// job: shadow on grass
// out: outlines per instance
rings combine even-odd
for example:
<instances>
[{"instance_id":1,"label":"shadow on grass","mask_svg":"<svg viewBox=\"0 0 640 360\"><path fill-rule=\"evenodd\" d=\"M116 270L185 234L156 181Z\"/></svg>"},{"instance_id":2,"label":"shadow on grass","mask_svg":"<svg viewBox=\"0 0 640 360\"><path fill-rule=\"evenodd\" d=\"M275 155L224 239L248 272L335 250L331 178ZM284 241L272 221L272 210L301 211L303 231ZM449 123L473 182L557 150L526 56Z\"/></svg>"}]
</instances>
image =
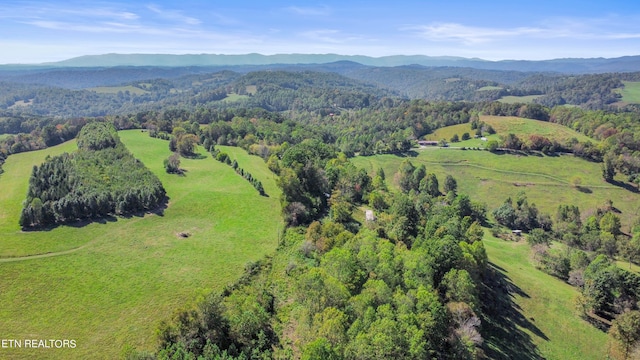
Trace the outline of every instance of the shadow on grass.
<instances>
[{"instance_id":1,"label":"shadow on grass","mask_svg":"<svg viewBox=\"0 0 640 360\"><path fill-rule=\"evenodd\" d=\"M528 298L529 296L513 283L505 273L506 271L490 262L486 278L482 285L481 296L483 307L482 332L485 339L484 348L487 357L493 359L528 359L533 360L544 359L540 354L530 335L521 329L526 329L544 340L550 340L534 323L535 319L528 319L523 315L520 306L514 302L514 295Z\"/></svg>"},{"instance_id":2,"label":"shadow on grass","mask_svg":"<svg viewBox=\"0 0 640 360\"><path fill-rule=\"evenodd\" d=\"M582 186L576 186L576 189L581 192L583 193L590 194L594 192L590 189L590 188Z\"/></svg>"},{"instance_id":3,"label":"shadow on grass","mask_svg":"<svg viewBox=\"0 0 640 360\"><path fill-rule=\"evenodd\" d=\"M638 193L640 192L639 188L631 184L624 182L613 180L607 181L609 184L623 188L629 191L634 193Z\"/></svg>"},{"instance_id":4,"label":"shadow on grass","mask_svg":"<svg viewBox=\"0 0 640 360\"><path fill-rule=\"evenodd\" d=\"M182 156L189 159L193 159L198 160L207 158L207 156L203 154L199 153L195 153L191 154L182 154Z\"/></svg>"},{"instance_id":5,"label":"shadow on grass","mask_svg":"<svg viewBox=\"0 0 640 360\"><path fill-rule=\"evenodd\" d=\"M117 216L110 214L72 221L71 221L43 226L31 227L23 227L21 231L28 232L35 232L50 231L60 226L67 226L75 228L82 228L92 223L106 224L116 222L118 221L118 217L127 219L135 217L143 217L147 214L152 214L160 216L164 216L164 211L167 209L170 197L166 196L163 200L156 208L147 210L142 210L119 215Z\"/></svg>"},{"instance_id":6,"label":"shadow on grass","mask_svg":"<svg viewBox=\"0 0 640 360\"><path fill-rule=\"evenodd\" d=\"M420 154L419 153L413 150L410 150L406 152L402 152L392 153L392 154L402 158L409 157L416 157Z\"/></svg>"}]
</instances>

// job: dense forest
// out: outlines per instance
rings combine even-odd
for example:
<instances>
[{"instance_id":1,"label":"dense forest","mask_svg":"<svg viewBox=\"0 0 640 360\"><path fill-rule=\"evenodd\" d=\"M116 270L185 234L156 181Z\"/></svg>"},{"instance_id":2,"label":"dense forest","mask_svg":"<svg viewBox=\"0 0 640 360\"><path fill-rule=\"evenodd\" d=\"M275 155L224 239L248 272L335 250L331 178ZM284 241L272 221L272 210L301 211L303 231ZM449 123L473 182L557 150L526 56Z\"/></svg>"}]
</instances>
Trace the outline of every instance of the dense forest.
<instances>
[{"instance_id":1,"label":"dense forest","mask_svg":"<svg viewBox=\"0 0 640 360\"><path fill-rule=\"evenodd\" d=\"M103 123L93 122L83 128L78 137L78 150L72 154L67 153L47 159L42 165L34 167L29 183L29 187L19 224L24 228L41 227L59 223L115 215L126 215L141 211L153 210L165 202L165 191L158 178L154 175L141 163L132 156L121 143L113 126Z\"/></svg>"},{"instance_id":2,"label":"dense forest","mask_svg":"<svg viewBox=\"0 0 640 360\"><path fill-rule=\"evenodd\" d=\"M1 71L0 108L13 114L35 114L45 116L89 116L122 115L149 110L160 110L170 106L181 106L192 110L199 106L221 109L232 107L259 107L274 111L311 109L315 111L340 108L356 108L372 104L386 96L433 101L495 101L504 96L540 95L534 102L550 107L567 104L593 110L614 108L621 97L616 90L623 87L622 81L639 81L639 73L615 73L584 75L568 75L557 73L540 73L473 69L469 68L411 66L387 67L370 67L355 63L341 62L335 64L219 67L164 68L142 67L60 69L37 71ZM231 94L251 95L235 99L233 104L222 100Z\"/></svg>"},{"instance_id":3,"label":"dense forest","mask_svg":"<svg viewBox=\"0 0 640 360\"><path fill-rule=\"evenodd\" d=\"M287 149L278 162L279 184L284 191L285 217L292 227L284 233L278 251L274 257L249 266L245 278L221 294L212 294L195 309L177 314L174 320L161 326L159 358L278 358L294 356L309 359L332 358L374 359L385 358L455 358L479 356L482 351L481 319L485 310L481 302L482 283L491 279L481 238L483 233L479 222L484 221L485 213L481 204L473 204L465 194L457 194L453 185L446 197L425 184L433 177L420 168L410 173L412 187L408 192L396 193L389 191L383 171L373 178L351 164L347 158L320 142L306 141ZM355 207L368 202L376 203L378 221L358 222L351 216Z\"/></svg>"}]
</instances>

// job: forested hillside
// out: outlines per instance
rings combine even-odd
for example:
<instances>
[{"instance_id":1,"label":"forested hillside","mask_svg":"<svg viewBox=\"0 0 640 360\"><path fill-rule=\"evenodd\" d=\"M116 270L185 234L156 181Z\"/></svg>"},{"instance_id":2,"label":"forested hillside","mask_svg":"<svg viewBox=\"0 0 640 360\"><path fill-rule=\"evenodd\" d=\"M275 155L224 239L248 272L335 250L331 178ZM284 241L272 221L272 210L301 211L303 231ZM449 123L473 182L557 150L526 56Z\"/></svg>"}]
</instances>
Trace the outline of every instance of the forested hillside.
<instances>
[{"instance_id":1,"label":"forested hillside","mask_svg":"<svg viewBox=\"0 0 640 360\"><path fill-rule=\"evenodd\" d=\"M614 109L622 97L618 91L624 87L623 81L639 81L639 73L615 73L584 75L567 75L559 73L486 70L472 68L408 66L390 67L374 67L348 62L327 64L162 68L146 67L47 69L24 71L0 71L3 88L0 92L0 108L12 114L35 114L45 116L102 116L163 109L169 106L192 107L200 105L219 109L230 107L228 99L235 103L232 107L258 107L278 111L293 109L294 92L297 99L296 108L304 107L316 110L340 107L347 108L366 106L385 96L397 96L410 99L423 99L431 101L495 101L507 96L538 96L534 101L546 106L573 105L588 109ZM248 97L233 97L236 95L251 95Z\"/></svg>"}]
</instances>

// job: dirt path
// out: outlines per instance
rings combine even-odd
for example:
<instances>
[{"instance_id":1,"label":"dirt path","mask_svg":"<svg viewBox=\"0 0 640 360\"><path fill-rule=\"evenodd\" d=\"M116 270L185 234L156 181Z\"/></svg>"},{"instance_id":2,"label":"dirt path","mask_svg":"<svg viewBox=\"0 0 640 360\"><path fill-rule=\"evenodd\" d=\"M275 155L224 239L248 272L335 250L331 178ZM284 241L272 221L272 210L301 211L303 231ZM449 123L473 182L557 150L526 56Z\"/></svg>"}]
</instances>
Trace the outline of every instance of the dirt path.
<instances>
[{"instance_id":1,"label":"dirt path","mask_svg":"<svg viewBox=\"0 0 640 360\"><path fill-rule=\"evenodd\" d=\"M56 252L52 252L25 256L17 257L0 258L0 263L4 263L20 261L52 257L70 254L78 251L90 245L92 241L81 246L67 250Z\"/></svg>"}]
</instances>

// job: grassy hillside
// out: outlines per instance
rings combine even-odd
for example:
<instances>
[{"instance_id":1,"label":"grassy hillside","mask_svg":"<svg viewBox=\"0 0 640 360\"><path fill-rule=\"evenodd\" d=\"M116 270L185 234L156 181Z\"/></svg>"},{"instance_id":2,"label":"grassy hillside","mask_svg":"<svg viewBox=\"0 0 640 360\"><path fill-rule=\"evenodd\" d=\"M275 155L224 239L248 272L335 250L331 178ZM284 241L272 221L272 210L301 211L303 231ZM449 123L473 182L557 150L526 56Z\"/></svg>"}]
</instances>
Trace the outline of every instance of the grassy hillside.
<instances>
[{"instance_id":1,"label":"grassy hillside","mask_svg":"<svg viewBox=\"0 0 640 360\"><path fill-rule=\"evenodd\" d=\"M123 92L128 91L132 94L137 95L142 95L149 92L143 89L130 85L126 86L107 86L97 87L86 89L97 93L110 94L116 94L119 92Z\"/></svg>"},{"instance_id":2,"label":"grassy hillside","mask_svg":"<svg viewBox=\"0 0 640 360\"><path fill-rule=\"evenodd\" d=\"M432 133L424 136L426 140L438 141L444 139L448 142L451 137L456 134L460 137L466 132L473 138L475 134L475 130L471 130L471 126L469 123L467 123L449 126L438 129ZM458 143L451 145L458 146Z\"/></svg>"},{"instance_id":3,"label":"grassy hillside","mask_svg":"<svg viewBox=\"0 0 640 360\"><path fill-rule=\"evenodd\" d=\"M533 134L544 136L552 140L556 140L561 143L569 139L574 137L581 141L588 141L597 142L580 133L559 124L536 120L514 117L490 116L482 115L480 120L491 126L496 130L497 134L501 134L505 135L509 133L513 133L524 139Z\"/></svg>"},{"instance_id":4,"label":"grassy hillside","mask_svg":"<svg viewBox=\"0 0 640 360\"><path fill-rule=\"evenodd\" d=\"M496 134L486 136L488 140L494 139L498 139L500 135L505 135L512 133L518 135L521 139L526 140L530 135L537 134L562 143L571 138L576 137L580 142L588 141L597 142L578 132L558 124L543 121L514 117L491 116L481 115L480 120L491 126L496 130ZM473 138L475 131L471 129L471 125L467 123L440 128L433 133L425 136L426 140L437 140L444 139L448 141L456 133L460 138L464 132L469 133L472 139L451 144L452 146L461 147L484 147L486 142Z\"/></svg>"},{"instance_id":5,"label":"grassy hillside","mask_svg":"<svg viewBox=\"0 0 640 360\"><path fill-rule=\"evenodd\" d=\"M468 194L474 199L487 203L489 210L496 208L510 195L513 199L521 190L526 193L530 202L535 203L541 211L554 215L559 204L571 204L579 206L584 216L610 198L619 210L623 225L623 230L628 230L632 221L640 215L640 195L604 182L601 176L601 165L570 156L551 157L503 155L494 154L484 151L429 148L419 151L418 156L410 158L414 165L425 164L427 171L435 173L442 184L447 173L456 177L460 191ZM353 158L354 165L364 168L371 173L380 167L384 169L389 181L393 181L393 176L403 158L392 155L367 156ZM571 187L571 179L578 176L582 182L581 188Z\"/></svg>"},{"instance_id":6,"label":"grassy hillside","mask_svg":"<svg viewBox=\"0 0 640 360\"><path fill-rule=\"evenodd\" d=\"M499 322L484 325L491 333L486 340L491 358L508 359L514 358L533 359L606 359L607 346L607 335L584 321L578 316L574 302L579 293L576 289L562 281L536 269L529 260L529 246L524 242L511 242L495 238L489 235L483 239L491 265L500 272L507 282L511 283L508 299L501 299L508 302L512 301L513 311L504 317L507 323ZM533 344L535 348L529 348L528 344Z\"/></svg>"},{"instance_id":7,"label":"grassy hillside","mask_svg":"<svg viewBox=\"0 0 640 360\"><path fill-rule=\"evenodd\" d=\"M533 103L534 100L539 97L544 96L542 95L528 95L526 96L504 96L498 100L498 101L511 104L512 103Z\"/></svg>"},{"instance_id":8,"label":"grassy hillside","mask_svg":"<svg viewBox=\"0 0 640 360\"><path fill-rule=\"evenodd\" d=\"M624 87L619 91L622 96L622 103L640 103L640 82L623 81Z\"/></svg>"},{"instance_id":9,"label":"grassy hillside","mask_svg":"<svg viewBox=\"0 0 640 360\"><path fill-rule=\"evenodd\" d=\"M242 167L248 170L264 184L269 197L261 197L250 184L234 172L232 168L207 156L201 159L182 159L181 167L186 170L185 176L169 175L164 172L162 160L170 155L167 142L151 138L139 131L126 131L119 134L131 152L160 177L170 198L168 208L159 214L110 219L84 226L62 226L50 231L23 233L17 227L17 218L32 165L40 162L47 155L72 150L75 144L69 143L43 151L11 156L0 179L0 239L0 271L3 275L0 279L0 333L6 339L76 339L76 349L56 350L16 349L3 354L20 358L97 358L116 358L125 344L148 350L155 346L155 330L161 320L169 318L176 309L187 307L199 297L213 289L220 289L240 275L246 262L258 260L275 249L281 225L277 186L262 160L251 157L238 148L231 151ZM53 253L34 257L20 258L16 256ZM180 232L190 234L187 238L177 236Z\"/></svg>"}]
</instances>

